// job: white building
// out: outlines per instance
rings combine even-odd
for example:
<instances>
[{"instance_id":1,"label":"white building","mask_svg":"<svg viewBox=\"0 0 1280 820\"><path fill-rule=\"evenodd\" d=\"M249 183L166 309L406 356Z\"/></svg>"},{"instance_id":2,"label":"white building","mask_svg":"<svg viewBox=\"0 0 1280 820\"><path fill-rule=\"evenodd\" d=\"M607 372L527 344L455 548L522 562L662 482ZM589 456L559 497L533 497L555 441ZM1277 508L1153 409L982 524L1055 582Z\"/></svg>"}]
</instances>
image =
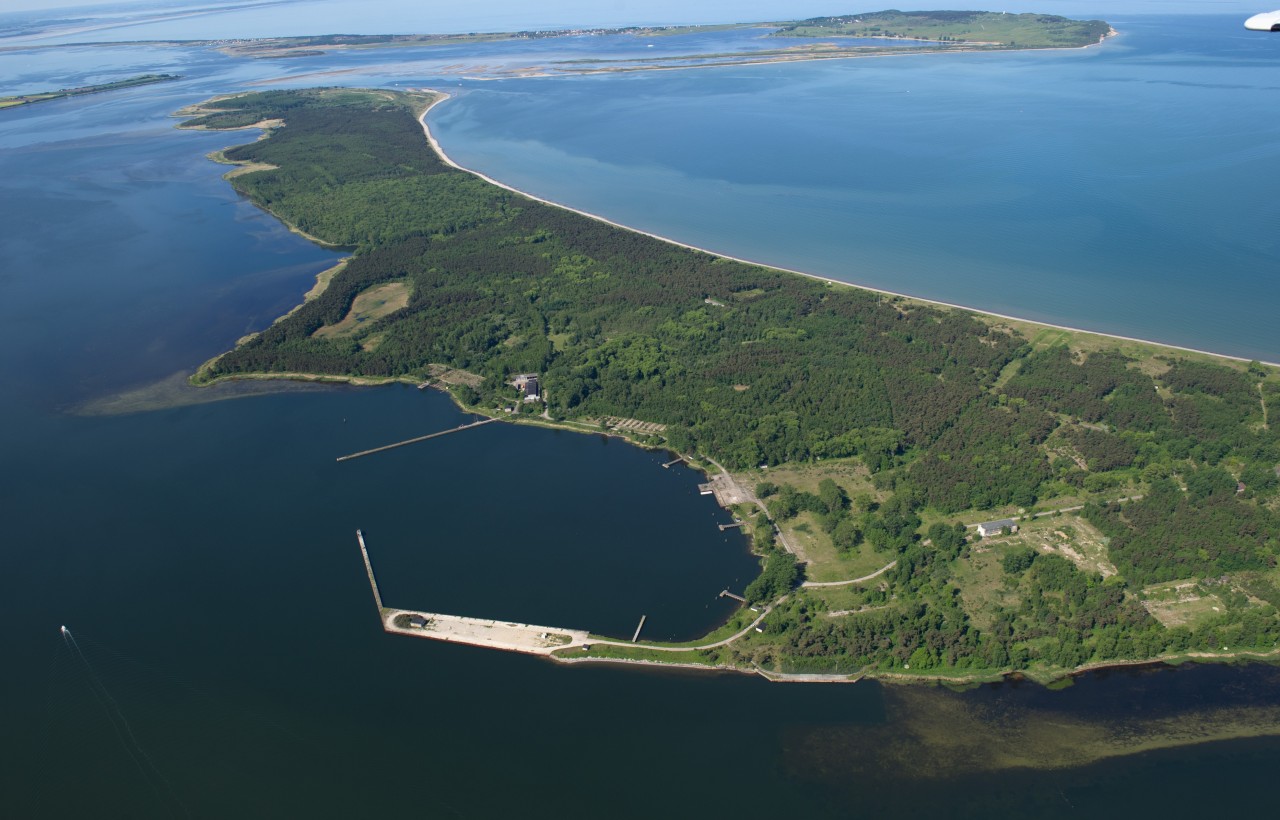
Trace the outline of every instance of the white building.
<instances>
[{"instance_id":1,"label":"white building","mask_svg":"<svg viewBox=\"0 0 1280 820\"><path fill-rule=\"evenodd\" d=\"M1012 519L1002 519L994 521L982 523L978 525L977 530L980 536L985 538L1000 534L1006 527L1011 532L1018 532L1018 524Z\"/></svg>"}]
</instances>

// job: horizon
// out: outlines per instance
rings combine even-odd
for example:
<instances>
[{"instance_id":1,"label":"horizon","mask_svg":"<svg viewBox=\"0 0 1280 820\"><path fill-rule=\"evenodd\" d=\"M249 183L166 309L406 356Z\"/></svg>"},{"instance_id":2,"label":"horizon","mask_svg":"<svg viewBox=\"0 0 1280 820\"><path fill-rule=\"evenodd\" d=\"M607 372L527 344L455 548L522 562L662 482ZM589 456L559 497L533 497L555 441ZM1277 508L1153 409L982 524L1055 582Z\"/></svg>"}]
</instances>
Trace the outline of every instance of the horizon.
<instances>
[{"instance_id":1,"label":"horizon","mask_svg":"<svg viewBox=\"0 0 1280 820\"><path fill-rule=\"evenodd\" d=\"M637 0L616 0L605 9L591 0L562 0L542 10L556 26L573 25L572 19L589 25L606 18L693 20L722 23L777 19L796 19L880 10L865 3L858 4L813 0L797 4L773 0L706 0L692 4L675 0L644 2ZM1124 0L1115 3L1102 0L1024 0L1013 3L1000 3L998 8L967 3L967 8L975 10L1008 11L1012 13L1047 13L1071 16L1096 16L1110 14L1247 14L1270 10L1271 5L1247 0ZM63 2L43 0L11 0L0 17L37 12L60 14L80 12L103 15L190 10L206 15L243 13L283 5L341 5L335 0L248 0L222 3L193 0L160 3L153 0L74 0ZM420 12L446 10L479 21L523 11L527 6L518 0L481 0L460 13L449 4L412 2L408 0L371 0L360 6L363 17L400 7ZM929 5L904 6L905 10L927 10Z\"/></svg>"}]
</instances>

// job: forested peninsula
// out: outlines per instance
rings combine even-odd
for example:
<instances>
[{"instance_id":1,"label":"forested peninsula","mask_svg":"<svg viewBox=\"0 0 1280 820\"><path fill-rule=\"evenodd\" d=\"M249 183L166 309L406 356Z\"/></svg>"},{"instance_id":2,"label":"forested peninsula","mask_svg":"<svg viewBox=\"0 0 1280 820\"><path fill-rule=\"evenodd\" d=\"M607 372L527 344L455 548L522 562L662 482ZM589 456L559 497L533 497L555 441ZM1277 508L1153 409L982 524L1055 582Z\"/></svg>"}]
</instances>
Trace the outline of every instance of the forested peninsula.
<instances>
[{"instance_id":1,"label":"forested peninsula","mask_svg":"<svg viewBox=\"0 0 1280 820\"><path fill-rule=\"evenodd\" d=\"M765 568L745 597L771 608L760 626L723 645L680 653L614 648L614 656L791 673L988 679L1013 670L1047 680L1083 667L1160 659L1274 657L1280 644L1279 434L1268 417L1280 399L1280 376L1266 366L990 317L716 257L529 199L450 166L430 146L417 119L433 95L314 88L216 98L189 112L184 127L237 128L268 124L269 137L220 154L243 167L227 176L238 191L308 235L353 251L296 310L201 368L193 382L284 374L436 383L463 405L486 414L616 434L727 467L751 497L737 509ZM537 374L537 400L516 376ZM975 524L1008 518L1010 522L980 535Z\"/></svg>"}]
</instances>

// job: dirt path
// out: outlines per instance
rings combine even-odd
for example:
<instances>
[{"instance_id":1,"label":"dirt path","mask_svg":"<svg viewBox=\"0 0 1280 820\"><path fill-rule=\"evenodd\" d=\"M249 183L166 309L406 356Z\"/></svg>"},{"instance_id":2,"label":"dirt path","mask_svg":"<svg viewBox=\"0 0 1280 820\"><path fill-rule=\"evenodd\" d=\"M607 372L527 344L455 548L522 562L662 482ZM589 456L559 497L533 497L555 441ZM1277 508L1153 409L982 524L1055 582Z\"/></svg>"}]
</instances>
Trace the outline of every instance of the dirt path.
<instances>
[{"instance_id":1,"label":"dirt path","mask_svg":"<svg viewBox=\"0 0 1280 820\"><path fill-rule=\"evenodd\" d=\"M1084 509L1084 504L1077 505L1038 512L1030 515L1018 516L1011 516L1012 520L1017 521L1025 521L1053 515L1058 513L1077 512ZM1123 497L1116 499L1112 503L1122 503L1141 500L1144 496L1140 493L1135 495ZM965 525L969 529L976 529L979 523Z\"/></svg>"},{"instance_id":2,"label":"dirt path","mask_svg":"<svg viewBox=\"0 0 1280 820\"><path fill-rule=\"evenodd\" d=\"M825 587L834 587L850 585L871 580L883 574L897 565L896 559L888 564L876 571L868 575L858 578L848 580L825 582L821 582L805 581L801 586L806 588Z\"/></svg>"},{"instance_id":3,"label":"dirt path","mask_svg":"<svg viewBox=\"0 0 1280 820\"><path fill-rule=\"evenodd\" d=\"M757 497L753 491L740 484L733 475L720 464L708 456L701 456L717 468L723 476L723 480L734 488L737 494L759 508L772 524L773 520L763 502ZM774 530L778 540L786 551L794 555L799 563L808 563L808 558L802 549L787 539L781 528L775 524Z\"/></svg>"}]
</instances>

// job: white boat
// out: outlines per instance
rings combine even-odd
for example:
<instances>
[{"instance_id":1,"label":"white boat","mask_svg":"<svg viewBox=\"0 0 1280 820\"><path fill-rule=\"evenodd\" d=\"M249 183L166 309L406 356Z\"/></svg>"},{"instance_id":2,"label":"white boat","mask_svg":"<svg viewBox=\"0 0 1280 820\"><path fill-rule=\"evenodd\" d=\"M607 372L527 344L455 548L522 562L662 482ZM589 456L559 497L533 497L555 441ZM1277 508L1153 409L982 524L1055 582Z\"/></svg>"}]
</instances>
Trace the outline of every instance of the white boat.
<instances>
[{"instance_id":1,"label":"white boat","mask_svg":"<svg viewBox=\"0 0 1280 820\"><path fill-rule=\"evenodd\" d=\"M1280 32L1280 10L1257 14L1247 19L1244 24L1247 29L1259 31Z\"/></svg>"}]
</instances>

